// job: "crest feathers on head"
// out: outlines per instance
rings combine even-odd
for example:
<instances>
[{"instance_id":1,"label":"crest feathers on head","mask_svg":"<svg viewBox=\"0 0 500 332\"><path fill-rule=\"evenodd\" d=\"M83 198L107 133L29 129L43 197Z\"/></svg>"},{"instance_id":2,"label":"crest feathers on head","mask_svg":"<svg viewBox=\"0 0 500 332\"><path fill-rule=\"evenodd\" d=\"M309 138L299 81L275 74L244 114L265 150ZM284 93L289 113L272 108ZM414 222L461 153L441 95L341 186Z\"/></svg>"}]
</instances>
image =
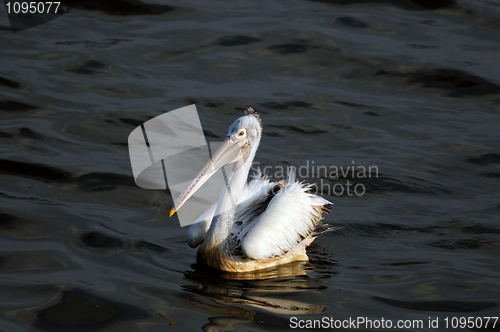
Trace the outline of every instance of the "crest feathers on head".
<instances>
[{"instance_id":1,"label":"crest feathers on head","mask_svg":"<svg viewBox=\"0 0 500 332\"><path fill-rule=\"evenodd\" d=\"M259 112L258 114L252 107L249 107L244 111L245 115L253 115L258 121L262 130L263 127L262 124L262 120L260 118Z\"/></svg>"}]
</instances>

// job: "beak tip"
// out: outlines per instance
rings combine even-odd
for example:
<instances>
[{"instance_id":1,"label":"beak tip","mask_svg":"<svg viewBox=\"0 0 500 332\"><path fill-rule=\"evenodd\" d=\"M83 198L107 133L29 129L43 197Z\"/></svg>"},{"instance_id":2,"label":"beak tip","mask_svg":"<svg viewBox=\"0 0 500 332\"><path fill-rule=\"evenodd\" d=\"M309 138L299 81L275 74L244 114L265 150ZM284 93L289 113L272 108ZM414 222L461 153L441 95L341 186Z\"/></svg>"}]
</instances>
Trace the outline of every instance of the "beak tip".
<instances>
[{"instance_id":1,"label":"beak tip","mask_svg":"<svg viewBox=\"0 0 500 332\"><path fill-rule=\"evenodd\" d=\"M173 217L172 216L176 211L176 209L172 208L170 212L169 217Z\"/></svg>"}]
</instances>

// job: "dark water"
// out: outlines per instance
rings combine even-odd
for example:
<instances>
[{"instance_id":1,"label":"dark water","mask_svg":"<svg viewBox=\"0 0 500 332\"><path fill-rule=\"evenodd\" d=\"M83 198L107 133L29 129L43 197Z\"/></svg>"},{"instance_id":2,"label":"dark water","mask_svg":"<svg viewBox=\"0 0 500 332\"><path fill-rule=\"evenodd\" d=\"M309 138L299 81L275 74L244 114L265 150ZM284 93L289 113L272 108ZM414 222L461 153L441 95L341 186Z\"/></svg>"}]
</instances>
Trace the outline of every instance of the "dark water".
<instances>
[{"instance_id":1,"label":"dark water","mask_svg":"<svg viewBox=\"0 0 500 332\"><path fill-rule=\"evenodd\" d=\"M439 318L439 330L444 330L444 318L499 316L500 113L500 2L487 0L433 1L418 0L207 2L198 1L138 2L132 0L88 1L82 2L64 17L22 33L11 34L5 11L0 17L0 238L1 331L170 331L207 330L286 331L291 316L307 319L363 317L394 320L423 319L424 327L403 330L436 330L428 327L428 318ZM352 166L378 166L378 177L364 178L346 174L335 180L320 172L304 179L315 184L363 184L366 193L361 196L323 192L335 205L325 221L345 228L317 239L310 249L311 261L248 275L224 275L195 266L195 250L186 246L185 229L167 215L172 203L168 192L143 190L134 185L126 140L133 128L160 114L195 102L209 141L220 139L244 108L251 105L262 114L264 135L256 160L262 166Z\"/></svg>"}]
</instances>

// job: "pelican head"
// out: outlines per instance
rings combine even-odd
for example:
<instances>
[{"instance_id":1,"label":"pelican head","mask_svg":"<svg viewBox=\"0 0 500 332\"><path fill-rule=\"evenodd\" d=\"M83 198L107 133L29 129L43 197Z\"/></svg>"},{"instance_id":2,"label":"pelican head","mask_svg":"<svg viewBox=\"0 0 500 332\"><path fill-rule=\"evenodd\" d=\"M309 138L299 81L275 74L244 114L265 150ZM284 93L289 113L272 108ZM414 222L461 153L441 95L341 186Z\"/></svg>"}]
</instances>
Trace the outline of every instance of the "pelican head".
<instances>
[{"instance_id":1,"label":"pelican head","mask_svg":"<svg viewBox=\"0 0 500 332\"><path fill-rule=\"evenodd\" d=\"M212 156L199 173L181 194L175 202L173 207L170 212L170 217L213 175L222 167L230 163L241 161L246 162L250 156L254 156L260 141L262 132L262 123L258 113L250 107L245 111L245 115L239 118L230 126L226 137L222 144Z\"/></svg>"},{"instance_id":2,"label":"pelican head","mask_svg":"<svg viewBox=\"0 0 500 332\"><path fill-rule=\"evenodd\" d=\"M262 130L262 126L259 114L250 107L245 112L246 115L237 119L229 128L226 140L229 140L238 146L242 152L240 157L246 161L249 151L260 142Z\"/></svg>"}]
</instances>

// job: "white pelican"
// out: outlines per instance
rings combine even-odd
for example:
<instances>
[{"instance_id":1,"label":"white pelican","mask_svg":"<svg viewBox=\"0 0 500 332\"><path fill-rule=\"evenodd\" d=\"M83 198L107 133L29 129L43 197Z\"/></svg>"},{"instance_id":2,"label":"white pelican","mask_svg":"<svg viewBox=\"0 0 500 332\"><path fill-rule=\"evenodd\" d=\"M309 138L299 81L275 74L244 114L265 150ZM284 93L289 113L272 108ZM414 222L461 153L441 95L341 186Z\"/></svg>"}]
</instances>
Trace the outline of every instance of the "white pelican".
<instances>
[{"instance_id":1,"label":"white pelican","mask_svg":"<svg viewBox=\"0 0 500 332\"><path fill-rule=\"evenodd\" d=\"M192 247L200 246L197 253L198 262L223 271L236 272L245 272L257 270L301 260L307 260L306 247L312 243L317 236L338 229L319 222L327 214L331 212L330 202L319 196L308 193L310 186L295 181L294 173L289 170L288 179L278 182L271 182L259 173L254 175L253 180L247 184L248 174L260 142L262 130L262 123L258 113L250 107L245 112L245 116L240 117L231 125L224 141L200 172L176 200L170 213L170 217L220 168L230 163L234 164L218 202L201 215L188 231L188 244Z\"/></svg>"}]
</instances>

